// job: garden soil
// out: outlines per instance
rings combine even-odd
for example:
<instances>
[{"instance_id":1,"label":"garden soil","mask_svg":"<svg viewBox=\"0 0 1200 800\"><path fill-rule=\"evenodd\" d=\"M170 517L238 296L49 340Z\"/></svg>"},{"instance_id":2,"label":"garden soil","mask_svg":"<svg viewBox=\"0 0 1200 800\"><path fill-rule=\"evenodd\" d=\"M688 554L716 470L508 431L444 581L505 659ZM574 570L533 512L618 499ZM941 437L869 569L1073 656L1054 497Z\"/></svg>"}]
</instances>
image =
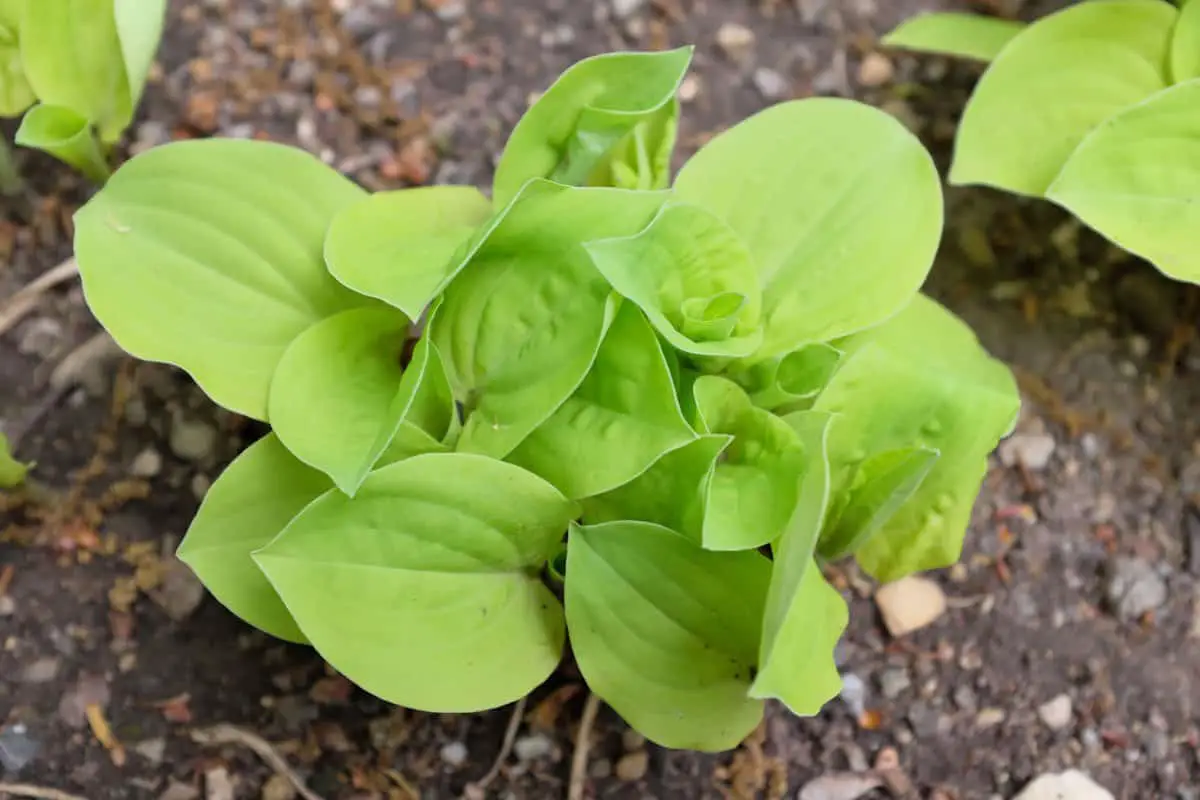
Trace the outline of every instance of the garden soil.
<instances>
[{"instance_id":1,"label":"garden soil","mask_svg":"<svg viewBox=\"0 0 1200 800\"><path fill-rule=\"evenodd\" d=\"M647 744L601 706L582 770L584 797L988 800L1015 797L1039 774L1077 768L1120 799L1200 798L1200 341L1200 295L1112 248L1052 207L977 188L948 192L946 239L927 290L970 321L988 348L1016 369L1026 404L1015 434L992 460L961 565L930 575L938 588L888 599L929 624L898 636L888 631L874 585L845 564L830 574L852 604L852 625L837 653L848 690L814 719L797 719L776 708L740 750L718 756L668 752ZM0 417L23 458L37 461L27 492L5 495L0 506L0 781L46 797L287 800L302 782L308 798L565 798L587 693L568 665L521 708L469 716L426 715L397 709L354 689L307 649L274 643L227 614L170 556L199 500L222 466L262 430L213 407L179 371L122 358L98 332L74 280L46 291L30 314L0 339ZM534 95L575 59L609 49L697 44L694 72L686 83L681 157L730 124L774 101L812 95L851 96L882 107L916 130L947 167L955 123L979 68L882 52L877 37L892 24L936 0L209 0L172 3L167 39L128 147L136 151L176 138L216 135L266 138L306 147L372 190L436 182L486 185L507 131ZM0 300L70 255L70 215L88 193L66 170L35 154L21 154L30 188L6 204L0 227ZM992 0L993 12L1032 18L1043 6Z\"/></svg>"}]
</instances>

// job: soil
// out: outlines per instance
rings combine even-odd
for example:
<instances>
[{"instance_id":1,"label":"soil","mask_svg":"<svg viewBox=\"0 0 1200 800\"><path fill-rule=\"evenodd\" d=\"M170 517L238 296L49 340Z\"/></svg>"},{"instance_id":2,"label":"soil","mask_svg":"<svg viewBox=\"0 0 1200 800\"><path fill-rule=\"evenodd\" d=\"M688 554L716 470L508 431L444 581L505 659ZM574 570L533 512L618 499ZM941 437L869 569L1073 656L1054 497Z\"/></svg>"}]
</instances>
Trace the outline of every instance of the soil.
<instances>
[{"instance_id":1,"label":"soil","mask_svg":"<svg viewBox=\"0 0 1200 800\"><path fill-rule=\"evenodd\" d=\"M850 690L811 720L776 710L740 750L712 757L649 747L603 707L593 730L587 796L624 798L793 797L812 780L879 775L884 783L862 798L1012 798L1038 774L1077 766L1119 798L1200 798L1200 347L1200 294L1114 249L1052 207L976 188L948 191L946 239L927 289L969 320L991 351L1015 366L1026 400L1018 431L993 459L960 566L932 574L950 600L946 612L920 631L894 638L883 627L870 583L847 566L834 575L852 604L852 623L838 654ZM395 709L352 688L305 648L280 645L250 630L204 595L169 556L211 479L260 429L214 408L180 372L115 355L102 339L51 377L63 358L99 331L71 281L46 294L32 314L0 339L0 420L34 468L28 490L0 497L0 780L55 788L86 798L288 798L290 782L242 739L219 745L203 739L214 725L230 725L268 742L320 798L562 798L586 693L568 666L530 699L511 754L486 790L469 790L497 758L513 708L472 716L425 715ZM684 109L683 157L713 133L776 100L813 94L850 96L881 106L911 125L947 166L954 124L980 68L880 52L877 36L917 9L962 6L936 0L267 0L173 2L166 43L129 145L135 151L176 137L215 135L269 137L311 149L371 189L448 181L486 186L505 134L535 92L576 59L608 49L698 45ZM0 233L0 299L70 255L70 214L90 192L54 162L25 153L28 194L8 203ZM988 0L994 12L1031 18L1047 4ZM745 26L753 41L741 50L729 46L731 25ZM804 798L848 798L812 786Z\"/></svg>"}]
</instances>

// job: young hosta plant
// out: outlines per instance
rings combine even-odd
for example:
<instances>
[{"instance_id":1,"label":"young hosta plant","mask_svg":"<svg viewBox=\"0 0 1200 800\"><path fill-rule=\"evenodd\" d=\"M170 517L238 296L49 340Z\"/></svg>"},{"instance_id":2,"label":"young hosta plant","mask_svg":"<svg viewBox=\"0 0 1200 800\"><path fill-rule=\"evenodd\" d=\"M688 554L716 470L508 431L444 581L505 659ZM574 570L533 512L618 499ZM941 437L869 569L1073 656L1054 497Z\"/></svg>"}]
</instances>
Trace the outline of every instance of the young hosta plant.
<instances>
[{"instance_id":1,"label":"young hosta plant","mask_svg":"<svg viewBox=\"0 0 1200 800\"><path fill-rule=\"evenodd\" d=\"M84 173L90 179L101 183L109 176L108 151L131 122L159 44L166 13L166 0L0 0L0 51L5 67L0 74L0 116L12 117L24 115L16 136L16 144L43 150Z\"/></svg>"},{"instance_id":2,"label":"young hosta plant","mask_svg":"<svg viewBox=\"0 0 1200 800\"><path fill-rule=\"evenodd\" d=\"M849 556L884 579L955 561L987 455L1012 424L1018 401L1011 377L950 313L918 294L940 238L942 205L938 176L922 146L891 116L845 100L803 100L769 108L714 139L672 180L667 172L678 110L675 93L691 51L602 55L574 66L529 109L504 149L490 198L473 187L438 186L368 194L302 151L262 142L210 140L166 145L131 159L76 216L76 247L88 303L114 338L134 356L179 365L221 406L269 423L273 431L246 449L212 485L179 551L219 601L250 623L284 640L310 644L349 679L390 702L436 712L470 712L514 702L552 674L568 641L590 687L650 739L665 746L715 751L733 747L756 726L770 698L811 715L840 690L832 651L847 622L847 604L822 576L822 562Z\"/></svg>"},{"instance_id":3,"label":"young hosta plant","mask_svg":"<svg viewBox=\"0 0 1200 800\"><path fill-rule=\"evenodd\" d=\"M1164 0L1090 0L1055 13L1028 26L963 15L934 14L913 18L883 40L895 47L950 54L991 62L965 110L958 132L950 183L988 185L1023 195L1043 197L1055 202L1116 244L1149 261L1171 277L1200 284L1200 105L1200 3L1173 4Z\"/></svg>"}]
</instances>

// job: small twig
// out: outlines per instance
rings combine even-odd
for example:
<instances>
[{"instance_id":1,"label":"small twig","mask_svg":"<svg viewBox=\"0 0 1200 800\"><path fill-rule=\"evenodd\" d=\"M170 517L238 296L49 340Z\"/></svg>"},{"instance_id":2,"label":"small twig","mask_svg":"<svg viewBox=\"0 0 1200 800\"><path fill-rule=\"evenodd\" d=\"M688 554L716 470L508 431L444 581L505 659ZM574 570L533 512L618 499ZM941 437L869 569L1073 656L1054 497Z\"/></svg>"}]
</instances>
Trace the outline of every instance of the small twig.
<instances>
[{"instance_id":1,"label":"small twig","mask_svg":"<svg viewBox=\"0 0 1200 800\"><path fill-rule=\"evenodd\" d=\"M590 743L591 733L600 705L600 699L598 695L590 693L585 704L573 753L569 783L568 800L583 800Z\"/></svg>"},{"instance_id":2,"label":"small twig","mask_svg":"<svg viewBox=\"0 0 1200 800\"><path fill-rule=\"evenodd\" d=\"M0 783L0 797L11 795L16 797L29 798L36 800L88 800L83 797L52 788L35 786L30 784Z\"/></svg>"},{"instance_id":3,"label":"small twig","mask_svg":"<svg viewBox=\"0 0 1200 800\"><path fill-rule=\"evenodd\" d=\"M522 697L515 706L507 727L500 751L488 772L479 780L469 785L469 793L482 796L484 791L499 775L504 763L511 752L524 714L527 702L527 697Z\"/></svg>"},{"instance_id":4,"label":"small twig","mask_svg":"<svg viewBox=\"0 0 1200 800\"><path fill-rule=\"evenodd\" d=\"M0 334L5 333L34 308L40 296L50 289L78 274L79 270L76 260L72 257L46 272L16 292L4 306L0 308Z\"/></svg>"},{"instance_id":5,"label":"small twig","mask_svg":"<svg viewBox=\"0 0 1200 800\"><path fill-rule=\"evenodd\" d=\"M253 733L229 724L219 724L205 729L195 729L191 731L191 738L201 744L241 744L254 752L272 769L291 783L304 800L322 800L320 796L311 791L297 773L290 767L285 759L265 740Z\"/></svg>"}]
</instances>

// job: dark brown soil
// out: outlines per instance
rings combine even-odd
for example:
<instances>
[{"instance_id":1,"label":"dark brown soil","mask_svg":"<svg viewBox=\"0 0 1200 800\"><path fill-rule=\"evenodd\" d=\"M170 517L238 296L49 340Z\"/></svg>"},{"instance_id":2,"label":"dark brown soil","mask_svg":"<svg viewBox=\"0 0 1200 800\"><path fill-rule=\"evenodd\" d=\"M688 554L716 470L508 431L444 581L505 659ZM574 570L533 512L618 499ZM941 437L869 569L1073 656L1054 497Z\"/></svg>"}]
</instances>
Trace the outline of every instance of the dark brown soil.
<instances>
[{"instance_id":1,"label":"dark brown soil","mask_svg":"<svg viewBox=\"0 0 1200 800\"><path fill-rule=\"evenodd\" d=\"M853 605L853 623L839 654L849 682L865 685L864 708L835 699L817 719L794 719L777 709L741 751L717 758L648 748L602 709L589 765L589 796L638 798L793 797L806 782L831 772L862 771L898 755L900 768L867 798L1009 799L1039 773L1078 766L1119 798L1200 798L1200 444L1200 294L1119 253L1051 207L980 190L952 190L946 242L928 289L973 323L987 346L1017 369L1027 404L1007 461L994 458L961 565L935 576L952 600L948 612L925 630L894 640L882 628L869 583L849 569L838 576ZM349 688L306 649L279 645L251 631L193 586L168 558L207 484L257 430L213 408L184 375L104 354L85 360L64 393L48 381L60 358L98 331L73 283L50 292L31 315L0 340L0 423L19 438L19 456L37 461L29 494L0 497L0 780L59 788L95 800L153 797L222 799L222 770L240 797L287 798L283 782L246 744L202 745L191 732L227 722L268 740L321 798L457 798L490 768L513 709L470 717L409 714ZM263 136L311 148L372 189L430 182L487 183L494 158L528 98L578 57L614 48L698 45L685 113L685 151L769 101L817 93L853 96L881 106L913 125L945 162L954 122L977 70L933 59L875 58L877 34L916 9L956 5L931 0L255 0L174 2L160 72L129 140L136 149L185 135ZM69 214L87 194L68 173L45 159L26 155L31 188L0 220L0 302L70 253ZM516 747L486 797L564 798L573 740L586 694L566 668L529 702ZM1107 598L1115 574L1129 573L1154 608L1125 619ZM722 49L722 25L749 27L755 42L741 58ZM1037 709L1062 693L1070 699L1066 717L1052 730ZM100 709L114 739L106 746L80 712L88 701ZM191 453L176 440L188 426L212 439ZM1001 13L1032 14L1044 5L989 0Z\"/></svg>"}]
</instances>

